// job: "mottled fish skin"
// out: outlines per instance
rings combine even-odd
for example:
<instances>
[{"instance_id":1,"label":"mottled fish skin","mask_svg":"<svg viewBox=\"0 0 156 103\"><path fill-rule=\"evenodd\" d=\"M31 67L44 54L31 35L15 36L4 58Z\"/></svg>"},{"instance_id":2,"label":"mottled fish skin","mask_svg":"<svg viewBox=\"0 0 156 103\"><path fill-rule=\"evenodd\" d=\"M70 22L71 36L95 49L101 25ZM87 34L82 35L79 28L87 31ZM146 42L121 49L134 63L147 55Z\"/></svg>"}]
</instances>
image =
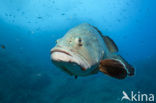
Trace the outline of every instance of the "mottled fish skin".
<instances>
[{"instance_id":1,"label":"mottled fish skin","mask_svg":"<svg viewBox=\"0 0 156 103\"><path fill-rule=\"evenodd\" d=\"M57 40L57 43L55 47L51 50L52 52L57 51L55 50L61 50L66 52L73 56L68 60L66 59L65 62L63 59L57 60L53 57L58 54L53 55L53 52L52 55L51 56L52 60L54 63L55 64L61 68L62 64L63 66L70 70L67 71L69 71L74 75L79 75L83 76L92 74L94 72L92 71L97 71L96 69L100 62L100 60L104 58L104 52L106 53L109 51L104 49L106 49L106 46L102 38L99 33L94 27L89 24L85 23L84 23L75 27L70 30L61 38ZM78 64L78 66L72 66L75 65L74 63ZM67 56L64 56L64 58L68 58ZM59 55L64 55L62 54L61 54ZM56 53L58 52L54 52ZM62 63L60 63L61 61ZM64 61L65 63L63 63Z\"/></svg>"},{"instance_id":2,"label":"mottled fish skin","mask_svg":"<svg viewBox=\"0 0 156 103\"><path fill-rule=\"evenodd\" d=\"M57 43L55 47L51 49L52 55L51 53L51 58L54 63L55 64L61 68L62 64L66 69L70 69L67 71L69 71L74 75L80 76L84 76L89 75L98 71L97 68L101 60L106 57L110 54L103 39L97 30L91 25L87 23L83 23L71 29L61 38L57 40ZM71 56L67 55L67 53L71 55ZM61 53L59 54L59 49ZM57 50L58 52L54 52ZM78 64L77 65L77 66L74 65ZM63 52L61 52L62 50ZM62 53L64 52L64 54Z\"/></svg>"}]
</instances>

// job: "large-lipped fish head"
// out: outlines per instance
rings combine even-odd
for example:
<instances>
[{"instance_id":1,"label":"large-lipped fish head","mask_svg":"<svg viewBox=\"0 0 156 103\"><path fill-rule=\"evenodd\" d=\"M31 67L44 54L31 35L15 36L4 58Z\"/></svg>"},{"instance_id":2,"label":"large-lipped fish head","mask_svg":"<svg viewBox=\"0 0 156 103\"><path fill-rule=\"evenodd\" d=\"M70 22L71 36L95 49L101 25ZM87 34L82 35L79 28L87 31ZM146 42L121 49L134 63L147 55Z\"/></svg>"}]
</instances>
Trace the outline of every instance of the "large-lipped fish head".
<instances>
[{"instance_id":1,"label":"large-lipped fish head","mask_svg":"<svg viewBox=\"0 0 156 103\"><path fill-rule=\"evenodd\" d=\"M54 63L65 71L72 75L73 74L77 75L76 74L81 72L84 71L88 71L86 70L91 69L91 67L93 64L93 60L95 60L94 56L93 58L94 53L94 49L93 51L92 49L97 46L93 43L95 40L95 38L92 38L88 34L88 28L89 27L85 28L86 26L81 25L81 26L76 27L70 30L66 33L64 37L61 38L56 41L56 45L55 47L51 49L51 58Z\"/></svg>"}]
</instances>

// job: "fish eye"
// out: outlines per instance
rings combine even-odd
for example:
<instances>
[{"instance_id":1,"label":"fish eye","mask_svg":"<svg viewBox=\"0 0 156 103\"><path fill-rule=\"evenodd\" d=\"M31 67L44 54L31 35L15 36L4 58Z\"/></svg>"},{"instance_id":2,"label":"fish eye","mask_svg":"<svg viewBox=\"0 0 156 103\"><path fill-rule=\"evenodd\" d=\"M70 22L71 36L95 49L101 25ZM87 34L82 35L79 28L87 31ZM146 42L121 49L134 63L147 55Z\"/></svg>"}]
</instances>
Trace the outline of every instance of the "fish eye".
<instances>
[{"instance_id":1,"label":"fish eye","mask_svg":"<svg viewBox=\"0 0 156 103\"><path fill-rule=\"evenodd\" d=\"M79 37L78 36L75 40L78 45L81 46L82 46L82 39Z\"/></svg>"},{"instance_id":2,"label":"fish eye","mask_svg":"<svg viewBox=\"0 0 156 103\"><path fill-rule=\"evenodd\" d=\"M80 38L78 38L78 42L81 43L82 41L82 39Z\"/></svg>"},{"instance_id":3,"label":"fish eye","mask_svg":"<svg viewBox=\"0 0 156 103\"><path fill-rule=\"evenodd\" d=\"M73 41L69 40L69 44L70 43Z\"/></svg>"}]
</instances>

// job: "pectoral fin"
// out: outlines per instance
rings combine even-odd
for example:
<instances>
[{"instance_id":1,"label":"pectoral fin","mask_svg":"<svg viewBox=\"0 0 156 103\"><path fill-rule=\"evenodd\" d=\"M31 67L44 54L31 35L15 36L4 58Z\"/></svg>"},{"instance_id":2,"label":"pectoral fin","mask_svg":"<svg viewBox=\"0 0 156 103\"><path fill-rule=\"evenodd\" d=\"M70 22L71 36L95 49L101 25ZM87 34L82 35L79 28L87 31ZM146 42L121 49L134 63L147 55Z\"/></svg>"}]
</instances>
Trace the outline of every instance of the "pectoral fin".
<instances>
[{"instance_id":1,"label":"pectoral fin","mask_svg":"<svg viewBox=\"0 0 156 103\"><path fill-rule=\"evenodd\" d=\"M127 70L127 74L130 76L133 76L135 71L134 67L129 64L124 58L119 55L113 55L112 58L120 60L125 66Z\"/></svg>"},{"instance_id":2,"label":"pectoral fin","mask_svg":"<svg viewBox=\"0 0 156 103\"><path fill-rule=\"evenodd\" d=\"M100 71L112 77L119 79L123 79L127 76L127 72L125 67L123 63L120 61L116 59L104 59L106 60L102 60L100 63L99 68Z\"/></svg>"}]
</instances>

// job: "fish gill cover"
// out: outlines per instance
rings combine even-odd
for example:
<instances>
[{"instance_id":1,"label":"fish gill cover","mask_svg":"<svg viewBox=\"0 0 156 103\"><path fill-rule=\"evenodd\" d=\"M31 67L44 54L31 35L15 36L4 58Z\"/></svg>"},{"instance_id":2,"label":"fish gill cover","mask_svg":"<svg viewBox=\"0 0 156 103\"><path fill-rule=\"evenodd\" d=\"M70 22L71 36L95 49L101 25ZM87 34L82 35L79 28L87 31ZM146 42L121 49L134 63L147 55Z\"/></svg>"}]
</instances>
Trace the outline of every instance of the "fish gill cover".
<instances>
[{"instance_id":1,"label":"fish gill cover","mask_svg":"<svg viewBox=\"0 0 156 103\"><path fill-rule=\"evenodd\" d=\"M101 1L91 0L1 0L0 3L0 103L120 103L123 95L122 92L124 91L128 94L133 91L139 94L143 93L144 94L156 94L156 81L155 83L156 61L156 28L156 15L155 0L146 1L148 0L105 0ZM83 77L76 79L64 73L52 64L50 58L50 50L55 44L55 40L61 37L71 28L85 22L86 22L96 27L105 35L109 35L116 43L119 49L119 53L131 64L136 68L135 76L133 77L122 80L116 80L100 73L91 76ZM125 102L129 102L127 99Z\"/></svg>"}]
</instances>

